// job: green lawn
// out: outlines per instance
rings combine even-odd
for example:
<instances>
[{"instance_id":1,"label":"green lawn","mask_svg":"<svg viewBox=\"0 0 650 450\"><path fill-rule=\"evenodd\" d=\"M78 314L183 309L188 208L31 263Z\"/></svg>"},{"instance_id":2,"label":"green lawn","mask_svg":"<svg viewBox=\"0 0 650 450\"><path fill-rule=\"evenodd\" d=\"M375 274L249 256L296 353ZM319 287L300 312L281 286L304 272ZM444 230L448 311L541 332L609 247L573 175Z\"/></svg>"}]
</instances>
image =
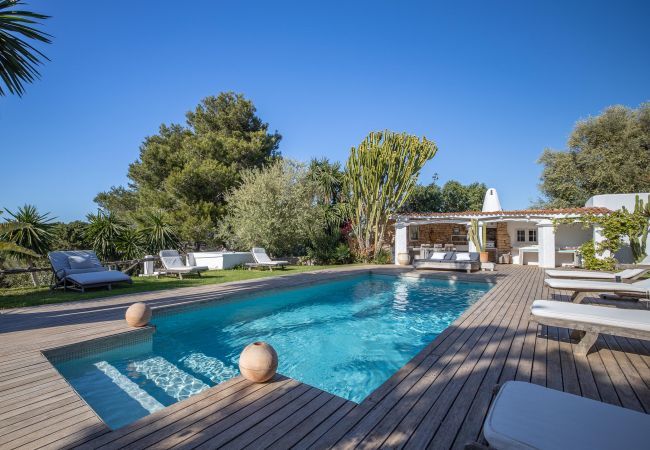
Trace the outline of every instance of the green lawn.
<instances>
[{"instance_id":1,"label":"green lawn","mask_svg":"<svg viewBox=\"0 0 650 450\"><path fill-rule=\"evenodd\" d=\"M290 266L283 270L218 270L205 272L202 277L189 277L182 280L170 277L161 277L157 279L153 277L133 277L133 284L116 285L110 292L105 288L93 289L83 294L72 291L63 292L62 290L52 291L47 287L31 288L0 289L0 309L48 304L106 297L125 294L147 292L182 287L187 287L214 284L282 275L334 267L336 266Z\"/></svg>"}]
</instances>

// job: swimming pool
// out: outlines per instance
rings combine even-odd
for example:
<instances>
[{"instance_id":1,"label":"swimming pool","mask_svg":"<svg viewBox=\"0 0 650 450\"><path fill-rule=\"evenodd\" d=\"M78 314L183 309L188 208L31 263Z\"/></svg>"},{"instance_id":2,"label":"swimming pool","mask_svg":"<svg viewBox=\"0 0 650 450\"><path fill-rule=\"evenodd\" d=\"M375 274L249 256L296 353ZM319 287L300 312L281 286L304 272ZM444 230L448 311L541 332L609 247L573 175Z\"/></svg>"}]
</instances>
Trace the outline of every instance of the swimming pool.
<instances>
[{"instance_id":1,"label":"swimming pool","mask_svg":"<svg viewBox=\"0 0 650 450\"><path fill-rule=\"evenodd\" d=\"M244 346L255 341L266 341L274 346L279 356L279 373L353 401L360 402L428 344L492 286L486 283L455 282L451 280L374 274L366 274L297 288L280 290L208 303L192 309L156 315L152 322L158 327L151 340L54 364L60 372L86 401L110 427L117 428L155 411L238 375L238 357Z\"/></svg>"}]
</instances>

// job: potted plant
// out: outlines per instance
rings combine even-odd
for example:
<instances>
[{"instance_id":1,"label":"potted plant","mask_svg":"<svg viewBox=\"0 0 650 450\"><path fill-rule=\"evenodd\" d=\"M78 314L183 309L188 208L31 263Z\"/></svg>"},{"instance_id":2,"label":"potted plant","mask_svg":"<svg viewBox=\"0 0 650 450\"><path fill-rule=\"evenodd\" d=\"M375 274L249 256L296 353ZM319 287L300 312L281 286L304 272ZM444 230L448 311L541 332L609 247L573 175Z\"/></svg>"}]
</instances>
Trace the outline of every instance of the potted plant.
<instances>
[{"instance_id":1,"label":"potted plant","mask_svg":"<svg viewBox=\"0 0 650 450\"><path fill-rule=\"evenodd\" d=\"M472 219L469 230L469 237L476 249L480 254L480 262L483 263L489 262L488 261L489 256L486 250L487 234L487 229L484 225L480 231L479 228L479 221L476 219ZM481 238L479 238L479 232L481 232Z\"/></svg>"}]
</instances>

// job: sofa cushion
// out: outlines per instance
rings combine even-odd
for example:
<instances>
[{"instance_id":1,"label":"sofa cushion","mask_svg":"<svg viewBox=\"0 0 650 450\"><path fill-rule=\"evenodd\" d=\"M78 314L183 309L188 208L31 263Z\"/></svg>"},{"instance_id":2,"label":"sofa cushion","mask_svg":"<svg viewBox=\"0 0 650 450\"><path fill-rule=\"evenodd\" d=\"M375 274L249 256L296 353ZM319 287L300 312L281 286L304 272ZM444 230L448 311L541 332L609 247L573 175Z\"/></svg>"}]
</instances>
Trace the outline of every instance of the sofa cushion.
<instances>
[{"instance_id":1,"label":"sofa cushion","mask_svg":"<svg viewBox=\"0 0 650 450\"><path fill-rule=\"evenodd\" d=\"M455 260L458 261L471 261L470 253L462 252L461 253L457 253L455 256Z\"/></svg>"},{"instance_id":2,"label":"sofa cushion","mask_svg":"<svg viewBox=\"0 0 650 450\"><path fill-rule=\"evenodd\" d=\"M434 260L442 260L445 258L446 254L445 252L437 252L437 251L432 253L429 259Z\"/></svg>"}]
</instances>

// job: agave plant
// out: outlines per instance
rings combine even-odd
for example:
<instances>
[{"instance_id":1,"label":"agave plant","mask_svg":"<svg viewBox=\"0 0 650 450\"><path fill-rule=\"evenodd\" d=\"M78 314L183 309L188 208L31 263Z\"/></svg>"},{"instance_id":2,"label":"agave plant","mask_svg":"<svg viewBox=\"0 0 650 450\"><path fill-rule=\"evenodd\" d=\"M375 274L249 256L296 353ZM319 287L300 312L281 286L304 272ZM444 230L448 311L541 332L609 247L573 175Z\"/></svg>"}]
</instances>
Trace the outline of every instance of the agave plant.
<instances>
[{"instance_id":1,"label":"agave plant","mask_svg":"<svg viewBox=\"0 0 650 450\"><path fill-rule=\"evenodd\" d=\"M24 5L23 1L9 0L0 0L0 77L9 93L21 96L24 92L23 83L31 83L40 76L36 67L41 64L41 59L50 60L26 40L32 40L50 44L50 35L35 28L31 25L38 24L37 20L47 19L49 16L18 9L13 9L17 6ZM0 96L6 94L0 83Z\"/></svg>"},{"instance_id":2,"label":"agave plant","mask_svg":"<svg viewBox=\"0 0 650 450\"><path fill-rule=\"evenodd\" d=\"M175 230L164 211L156 209L146 211L138 217L139 227L139 232L142 236L142 240L148 251L155 253L161 250L168 249L176 249L179 245L179 239Z\"/></svg>"}]
</instances>

